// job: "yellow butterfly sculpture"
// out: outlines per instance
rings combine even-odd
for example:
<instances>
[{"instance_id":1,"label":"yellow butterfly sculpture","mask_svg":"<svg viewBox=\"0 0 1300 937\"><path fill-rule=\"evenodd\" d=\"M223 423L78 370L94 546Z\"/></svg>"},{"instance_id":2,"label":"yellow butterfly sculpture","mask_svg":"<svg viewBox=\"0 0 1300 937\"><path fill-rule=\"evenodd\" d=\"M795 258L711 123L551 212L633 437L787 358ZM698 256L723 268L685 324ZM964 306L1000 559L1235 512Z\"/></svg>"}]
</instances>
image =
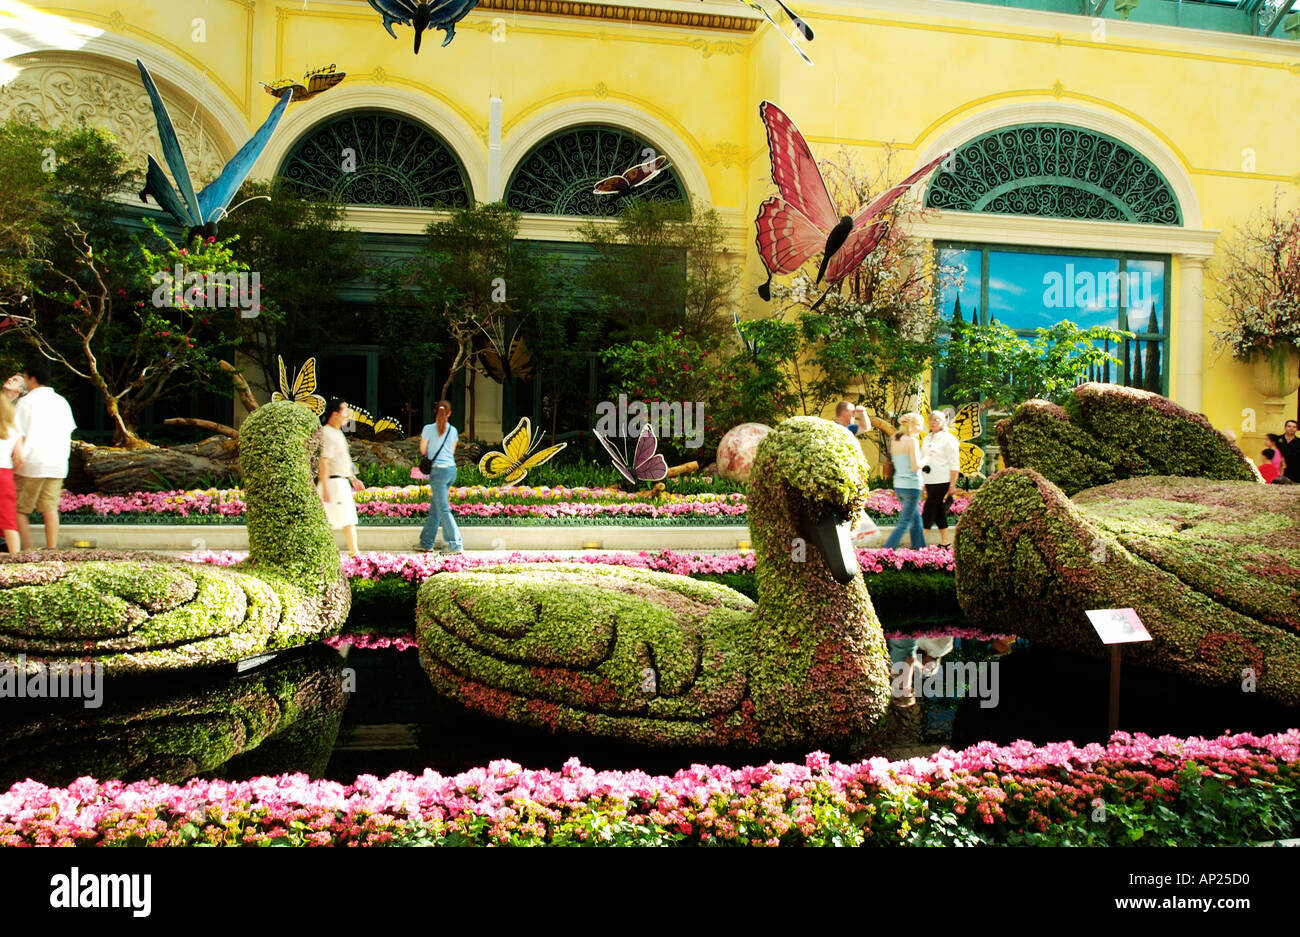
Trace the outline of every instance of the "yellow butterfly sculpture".
<instances>
[{"instance_id":1,"label":"yellow butterfly sculpture","mask_svg":"<svg viewBox=\"0 0 1300 937\"><path fill-rule=\"evenodd\" d=\"M297 374L291 390L283 358L278 356L280 390L272 393L272 402L288 401L304 406L319 417L324 411L326 400L316 392L316 369L314 357L307 359Z\"/></svg>"},{"instance_id":2,"label":"yellow butterfly sculpture","mask_svg":"<svg viewBox=\"0 0 1300 937\"><path fill-rule=\"evenodd\" d=\"M349 409L352 415L352 424L350 428L345 424L344 432L349 432L361 439L383 442L402 438L402 426L396 419L383 416L375 418L365 409L348 403Z\"/></svg>"},{"instance_id":3,"label":"yellow butterfly sculpture","mask_svg":"<svg viewBox=\"0 0 1300 937\"><path fill-rule=\"evenodd\" d=\"M288 90L292 88L294 103L308 99L335 86L345 78L347 73L337 72L334 63L324 67L310 70L304 76L303 83L297 83L290 79L279 79L270 83L261 82L266 92L278 98L283 97Z\"/></svg>"},{"instance_id":4,"label":"yellow butterfly sculpture","mask_svg":"<svg viewBox=\"0 0 1300 937\"><path fill-rule=\"evenodd\" d=\"M484 455L479 463L479 470L486 478L494 478L504 475L504 487L510 487L522 480L529 470L539 467L567 446L565 442L533 452L541 437L534 441L531 436L531 424L529 419L523 418L519 423L503 440L503 452L491 451Z\"/></svg>"},{"instance_id":5,"label":"yellow butterfly sculpture","mask_svg":"<svg viewBox=\"0 0 1300 937\"><path fill-rule=\"evenodd\" d=\"M960 441L959 454L959 473L968 476L979 474L983 469L985 455L982 449L968 441L981 436L983 431L979 405L974 402L962 406L948 422L948 430ZM927 395L922 391L918 410L927 427L930 407ZM927 434L923 430L918 440L922 442Z\"/></svg>"}]
</instances>

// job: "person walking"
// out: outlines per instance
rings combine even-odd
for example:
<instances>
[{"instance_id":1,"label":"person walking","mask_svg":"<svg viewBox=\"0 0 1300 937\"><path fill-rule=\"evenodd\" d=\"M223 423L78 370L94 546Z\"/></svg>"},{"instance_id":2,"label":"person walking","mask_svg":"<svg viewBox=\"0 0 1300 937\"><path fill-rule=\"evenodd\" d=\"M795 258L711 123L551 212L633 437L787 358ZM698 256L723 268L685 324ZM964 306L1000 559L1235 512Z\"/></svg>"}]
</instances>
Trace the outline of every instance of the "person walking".
<instances>
[{"instance_id":1,"label":"person walking","mask_svg":"<svg viewBox=\"0 0 1300 937\"><path fill-rule=\"evenodd\" d=\"M0 395L0 530L3 534L7 551L12 554L20 552L21 540L17 528L17 496L13 471L15 467L21 468L23 464L23 450L15 424L15 411L7 395Z\"/></svg>"},{"instance_id":2,"label":"person walking","mask_svg":"<svg viewBox=\"0 0 1300 937\"><path fill-rule=\"evenodd\" d=\"M422 528L416 549L422 552L433 550L440 527L447 546L446 553L451 554L463 553L462 539L449 503L449 490L457 475L454 453L458 437L457 429L450 424L451 404L444 399L437 404L435 423L424 426L420 442L420 455L430 457L429 484L431 493L429 514Z\"/></svg>"},{"instance_id":3,"label":"person walking","mask_svg":"<svg viewBox=\"0 0 1300 937\"><path fill-rule=\"evenodd\" d=\"M958 441L947 429L947 415L941 411L930 411L929 424L930 433L926 438L921 450L922 473L925 477L925 488L926 498L922 511L923 528L929 529L932 524L937 526L940 532L941 546L950 547L948 528L948 508L957 491L957 482L960 466Z\"/></svg>"},{"instance_id":4,"label":"person walking","mask_svg":"<svg viewBox=\"0 0 1300 937\"><path fill-rule=\"evenodd\" d=\"M318 468L318 488L330 526L335 530L342 529L349 553L354 556L358 555L357 536L357 515L353 492L362 490L363 484L356 478L346 438L342 431L343 424L352 418L347 403L339 398L329 398L323 414L322 442Z\"/></svg>"},{"instance_id":5,"label":"person walking","mask_svg":"<svg viewBox=\"0 0 1300 937\"><path fill-rule=\"evenodd\" d=\"M900 543L905 532L909 534L911 548L917 549L925 548L925 542L921 516L918 509L922 485L920 478L921 456L917 438L923 424L922 416L912 411L899 417L899 430L894 435L890 443L890 454L894 469L893 474L894 487L900 503L900 511L893 530L883 546L888 549L894 548Z\"/></svg>"},{"instance_id":6,"label":"person walking","mask_svg":"<svg viewBox=\"0 0 1300 937\"><path fill-rule=\"evenodd\" d=\"M27 516L34 510L42 514L47 549L56 550L59 526L59 500L68 469L71 435L76 428L70 405L48 385L51 378L48 367L41 361L28 366L22 375L29 392L19 399L15 411L15 423L24 458L16 478L17 504L17 527L24 551L34 548Z\"/></svg>"}]
</instances>

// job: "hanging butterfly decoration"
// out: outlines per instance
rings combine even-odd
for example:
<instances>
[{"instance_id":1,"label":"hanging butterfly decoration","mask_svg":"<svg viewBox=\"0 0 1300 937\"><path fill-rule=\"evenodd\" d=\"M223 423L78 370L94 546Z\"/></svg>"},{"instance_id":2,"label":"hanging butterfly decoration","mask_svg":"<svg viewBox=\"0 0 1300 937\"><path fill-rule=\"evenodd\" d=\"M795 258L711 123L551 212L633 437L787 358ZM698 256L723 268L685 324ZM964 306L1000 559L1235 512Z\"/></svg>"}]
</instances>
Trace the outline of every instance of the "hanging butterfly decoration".
<instances>
[{"instance_id":1,"label":"hanging butterfly decoration","mask_svg":"<svg viewBox=\"0 0 1300 937\"><path fill-rule=\"evenodd\" d=\"M382 417L375 419L368 411L363 408L348 404L348 408L352 415L351 425L344 423L344 432L369 441L384 442L401 439L403 434L400 422L390 417Z\"/></svg>"},{"instance_id":2,"label":"hanging butterfly decoration","mask_svg":"<svg viewBox=\"0 0 1300 937\"><path fill-rule=\"evenodd\" d=\"M780 193L762 202L756 220L758 252L769 274L767 282L757 289L762 300L769 301L772 276L795 272L820 249L823 255L815 283L828 282L827 290L812 308L818 308L832 289L859 267L888 231L888 221L881 216L895 201L948 157L949 153L942 154L866 205L854 216L840 216L806 140L785 113L769 100L760 104L760 116L767 129L773 180Z\"/></svg>"},{"instance_id":3,"label":"hanging butterfly decoration","mask_svg":"<svg viewBox=\"0 0 1300 937\"><path fill-rule=\"evenodd\" d=\"M504 477L504 487L510 487L522 480L529 471L544 464L566 447L568 443L561 443L533 452L542 437L533 440L531 436L531 421L524 417L519 423L503 440L502 451L491 451L484 455L479 463L479 470L487 478Z\"/></svg>"},{"instance_id":4,"label":"hanging butterfly decoration","mask_svg":"<svg viewBox=\"0 0 1300 937\"><path fill-rule=\"evenodd\" d=\"M391 26L396 23L414 28L414 53L419 54L422 34L427 29L441 29L447 34L441 45L445 47L454 37L455 25L477 5L478 0L435 0L431 2L415 2L411 0L368 0L369 4L383 17L383 26L393 38L397 38Z\"/></svg>"},{"instance_id":5,"label":"hanging butterfly decoration","mask_svg":"<svg viewBox=\"0 0 1300 937\"><path fill-rule=\"evenodd\" d=\"M657 453L657 438L652 427L648 423L642 430L638 439L633 457L630 464L615 448L608 438L596 429L592 432L611 458L614 468L630 483L635 485L639 482L657 482L666 478L668 470L667 463L663 455Z\"/></svg>"},{"instance_id":6,"label":"hanging butterfly decoration","mask_svg":"<svg viewBox=\"0 0 1300 937\"><path fill-rule=\"evenodd\" d=\"M986 455L983 450L969 441L984 435L979 404L972 401L959 409L948 420L948 430L959 440L959 473L968 477L982 472ZM922 391L918 411L927 427L931 410L927 395ZM922 442L927 434L924 430L918 435L918 442Z\"/></svg>"},{"instance_id":7,"label":"hanging butterfly decoration","mask_svg":"<svg viewBox=\"0 0 1300 937\"><path fill-rule=\"evenodd\" d=\"M186 230L186 243L190 242L196 234L206 237L216 237L218 222L230 212L229 204L265 147L293 97L292 89L285 90L266 120L225 166L217 179L196 195L191 176L171 120L155 84L143 63L137 59L137 64L154 112L164 157L180 192L176 191L153 156L148 155L145 187L139 194L141 202L146 202L149 195Z\"/></svg>"},{"instance_id":8,"label":"hanging butterfly decoration","mask_svg":"<svg viewBox=\"0 0 1300 937\"><path fill-rule=\"evenodd\" d=\"M315 357L307 359L297 374L291 388L288 379L283 357L277 356L279 367L279 378L280 390L272 393L272 402L288 401L304 406L319 417L323 414L326 402L324 398L315 392L317 387Z\"/></svg>"},{"instance_id":9,"label":"hanging butterfly decoration","mask_svg":"<svg viewBox=\"0 0 1300 937\"><path fill-rule=\"evenodd\" d=\"M278 98L283 97L287 92L292 92L292 101L301 102L326 91L338 84L347 76L345 72L337 72L334 63L327 66L306 72L302 83L295 82L291 79L279 79L269 84L261 82L266 92Z\"/></svg>"},{"instance_id":10,"label":"hanging butterfly decoration","mask_svg":"<svg viewBox=\"0 0 1300 937\"><path fill-rule=\"evenodd\" d=\"M605 178L596 183L592 194L601 195L626 195L633 189L645 184L660 174L667 165L668 161L666 156L658 155L635 165L622 174Z\"/></svg>"},{"instance_id":11,"label":"hanging butterfly decoration","mask_svg":"<svg viewBox=\"0 0 1300 937\"><path fill-rule=\"evenodd\" d=\"M514 338L509 344L509 354L504 364L501 356L494 344L480 350L479 355L480 361L490 377L498 383L503 383L507 377L515 377L526 381L534 375L534 365L531 354L521 338Z\"/></svg>"},{"instance_id":12,"label":"hanging butterfly decoration","mask_svg":"<svg viewBox=\"0 0 1300 937\"><path fill-rule=\"evenodd\" d=\"M787 41L807 65L812 66L814 63L793 38L782 30L776 20L768 13L766 9L754 0L740 0L747 6L764 17ZM807 41L811 42L814 38L814 33L810 26L780 0L775 0L792 23L799 34Z\"/></svg>"}]
</instances>

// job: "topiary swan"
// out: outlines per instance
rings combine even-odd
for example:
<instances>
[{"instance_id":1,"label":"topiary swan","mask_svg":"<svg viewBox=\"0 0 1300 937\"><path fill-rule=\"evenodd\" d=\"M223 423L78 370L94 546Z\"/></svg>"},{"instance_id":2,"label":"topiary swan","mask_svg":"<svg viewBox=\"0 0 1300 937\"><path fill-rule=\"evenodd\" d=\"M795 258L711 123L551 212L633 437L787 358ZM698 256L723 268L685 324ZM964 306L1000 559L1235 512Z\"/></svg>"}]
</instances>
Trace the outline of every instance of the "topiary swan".
<instances>
[{"instance_id":1,"label":"topiary swan","mask_svg":"<svg viewBox=\"0 0 1300 937\"><path fill-rule=\"evenodd\" d=\"M523 564L436 575L421 585L417 607L417 633L422 661L436 690L475 709L515 722L653 745L771 747L833 743L870 729L886 711L891 687L883 634L848 540L849 518L857 515L867 494L867 464L858 445L836 423L802 416L780 424L759 444L749 490L749 523L754 541L759 604L724 586L660 572L579 564Z\"/></svg>"},{"instance_id":2,"label":"topiary swan","mask_svg":"<svg viewBox=\"0 0 1300 937\"><path fill-rule=\"evenodd\" d=\"M1004 453L1013 466L995 475L980 488L960 520L954 544L958 600L975 625L1015 632L1055 648L1098 655L1105 651L1083 613L1088 609L1134 607L1154 640L1125 647L1125 659L1205 686L1244 689L1290 706L1300 703L1300 488L1265 485L1242 453L1202 418L1153 393L1087 383L1076 389L1064 408L1033 400L997 426Z\"/></svg>"},{"instance_id":3,"label":"topiary swan","mask_svg":"<svg viewBox=\"0 0 1300 937\"><path fill-rule=\"evenodd\" d=\"M87 661L102 664L106 673L170 670L232 662L270 651L300 645L338 632L347 616L352 598L312 479L310 457L319 447L319 422L306 408L286 402L265 405L249 415L241 427L240 456L245 489L250 555L243 563L225 568L187 563L157 554L82 550L0 557L0 667L16 665L20 654L29 673L50 665Z\"/></svg>"}]
</instances>

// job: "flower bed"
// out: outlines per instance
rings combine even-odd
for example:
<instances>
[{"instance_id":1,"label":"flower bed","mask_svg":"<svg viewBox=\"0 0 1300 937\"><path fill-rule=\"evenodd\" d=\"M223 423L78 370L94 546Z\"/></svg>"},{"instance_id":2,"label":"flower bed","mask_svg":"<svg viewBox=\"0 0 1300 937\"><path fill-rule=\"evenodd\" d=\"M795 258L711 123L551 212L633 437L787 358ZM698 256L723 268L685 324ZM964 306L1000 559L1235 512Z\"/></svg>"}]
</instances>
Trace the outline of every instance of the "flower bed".
<instances>
[{"instance_id":1,"label":"flower bed","mask_svg":"<svg viewBox=\"0 0 1300 937\"><path fill-rule=\"evenodd\" d=\"M472 486L451 488L450 505L460 524L654 524L667 523L744 525L748 516L745 494L668 494L649 502L632 493L608 488L509 488ZM125 495L63 493L59 509L68 523L93 523L111 519L139 523L243 523L245 508L242 489L213 489L160 492L135 492ZM356 495L358 517L361 524L422 524L429 511L429 487L408 485L364 489ZM866 512L878 520L892 520L901 507L893 489L877 489L867 496ZM964 493L955 499L950 513L960 515L970 502Z\"/></svg>"},{"instance_id":2,"label":"flower bed","mask_svg":"<svg viewBox=\"0 0 1300 937\"><path fill-rule=\"evenodd\" d=\"M1233 735L1211 740L1116 734L1107 746L1060 743L1039 747L1023 742L1004 748L986 742L958 753L944 749L928 759L837 764L818 751L803 762L736 768L696 765L670 777L584 768L573 758L560 771L530 770L504 760L448 778L427 769L420 777L400 772L383 779L364 774L349 786L296 774L233 782L194 779L183 785L80 779L61 789L26 780L0 796L0 845L859 845L1047 844L1168 845L1236 844L1295 835L1300 825L1300 729L1273 736Z\"/></svg>"},{"instance_id":3,"label":"flower bed","mask_svg":"<svg viewBox=\"0 0 1300 937\"><path fill-rule=\"evenodd\" d=\"M619 565L672 573L724 584L756 599L753 553L697 554L646 551L562 556L556 554L516 552L499 556L369 553L343 559L343 569L351 584L353 600L349 631L370 633L376 621L396 620L396 635L409 632L417 587L429 576L442 572L456 572L485 565L537 562L581 562ZM956 600L953 553L936 546L919 549L860 549L856 553L878 612L888 616L953 621L962 617ZM180 559L225 566L239 562L248 554L237 551L200 551L181 555Z\"/></svg>"}]
</instances>

